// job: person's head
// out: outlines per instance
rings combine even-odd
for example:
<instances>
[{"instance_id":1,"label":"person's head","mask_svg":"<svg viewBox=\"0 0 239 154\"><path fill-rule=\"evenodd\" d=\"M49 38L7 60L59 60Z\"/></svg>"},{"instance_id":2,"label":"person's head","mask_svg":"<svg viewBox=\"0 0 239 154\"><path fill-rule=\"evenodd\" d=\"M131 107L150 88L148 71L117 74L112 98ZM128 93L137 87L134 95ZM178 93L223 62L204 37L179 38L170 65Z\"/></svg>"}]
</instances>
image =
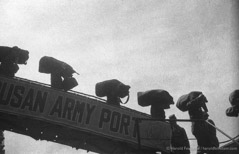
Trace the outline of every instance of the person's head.
<instances>
[{"instance_id":1,"label":"person's head","mask_svg":"<svg viewBox=\"0 0 239 154\"><path fill-rule=\"evenodd\" d=\"M174 120L169 122L171 123L169 124L174 125L176 124L176 122L175 120L177 120L176 116L173 114L169 116L169 120Z\"/></svg>"}]
</instances>

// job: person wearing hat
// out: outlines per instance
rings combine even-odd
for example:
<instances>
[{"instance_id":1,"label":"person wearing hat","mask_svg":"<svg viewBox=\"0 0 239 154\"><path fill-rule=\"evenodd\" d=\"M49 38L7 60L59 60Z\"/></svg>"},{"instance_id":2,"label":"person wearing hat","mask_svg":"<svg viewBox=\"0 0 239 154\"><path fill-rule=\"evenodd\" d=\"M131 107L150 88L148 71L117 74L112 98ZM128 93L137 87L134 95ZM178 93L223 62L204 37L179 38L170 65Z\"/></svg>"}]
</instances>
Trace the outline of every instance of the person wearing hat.
<instances>
[{"instance_id":1,"label":"person wearing hat","mask_svg":"<svg viewBox=\"0 0 239 154\"><path fill-rule=\"evenodd\" d=\"M169 118L171 120L170 123L172 131L171 142L171 146L172 148L171 147L172 152L170 153L175 154L190 154L190 145L185 129L179 126L176 121L177 119L175 115L173 114L174 115L170 115Z\"/></svg>"}]
</instances>

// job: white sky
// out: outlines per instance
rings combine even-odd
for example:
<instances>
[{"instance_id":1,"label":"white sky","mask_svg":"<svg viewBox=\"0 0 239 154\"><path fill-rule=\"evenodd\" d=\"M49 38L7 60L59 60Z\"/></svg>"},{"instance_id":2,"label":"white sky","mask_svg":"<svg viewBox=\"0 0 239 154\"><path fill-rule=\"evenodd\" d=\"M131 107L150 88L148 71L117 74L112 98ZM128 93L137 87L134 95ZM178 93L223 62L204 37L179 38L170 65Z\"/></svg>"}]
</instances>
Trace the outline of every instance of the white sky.
<instances>
[{"instance_id":1,"label":"white sky","mask_svg":"<svg viewBox=\"0 0 239 154\"><path fill-rule=\"evenodd\" d=\"M207 96L210 117L215 122L217 127L223 130L232 137L238 135L238 118L230 118L225 115L225 111L229 104L228 97L231 92L239 87L238 52L239 48L238 43L239 38L237 28L238 24L237 15L239 9L237 0L108 0L89 0L85 1L73 0L0 0L0 46L16 46L30 51L30 58L27 66L21 66L17 76L45 83L50 83L50 76L38 73L38 62L43 55L52 56L73 66L81 75L75 76L79 84L74 90L94 95L95 84L101 81L115 78L131 86L130 92L131 96L130 100L126 106L149 114L149 108L140 107L137 103L137 92L158 88L167 90L174 98L175 102L182 95L194 90L202 91ZM5 148L7 153L30 154L59 154L68 153L73 154L86 153L85 151L72 149L71 147L44 141L36 141L30 138L5 131ZM180 112L174 105L165 112L167 116L174 114L181 119L189 119L188 114ZM186 129L189 138L194 138L191 132L191 123L178 123ZM218 137L221 142L228 139L218 132ZM191 147L196 149L196 143L192 140Z\"/></svg>"}]
</instances>

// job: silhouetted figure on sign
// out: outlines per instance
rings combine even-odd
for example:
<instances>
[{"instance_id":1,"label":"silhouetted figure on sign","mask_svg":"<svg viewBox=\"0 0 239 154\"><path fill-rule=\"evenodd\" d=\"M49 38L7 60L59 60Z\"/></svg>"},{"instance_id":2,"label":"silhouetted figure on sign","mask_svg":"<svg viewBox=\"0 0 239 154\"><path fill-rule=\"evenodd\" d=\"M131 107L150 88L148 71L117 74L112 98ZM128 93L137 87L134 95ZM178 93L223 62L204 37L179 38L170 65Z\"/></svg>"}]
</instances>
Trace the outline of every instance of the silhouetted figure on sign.
<instances>
[{"instance_id":1,"label":"silhouetted figure on sign","mask_svg":"<svg viewBox=\"0 0 239 154\"><path fill-rule=\"evenodd\" d=\"M192 122L192 132L195 137L196 137L198 144L198 149L197 154L205 154L203 153L210 154L216 154L217 152L217 148L219 147L219 143L218 139L216 135L216 129L212 126L206 122L204 121L198 122L198 121L196 122ZM213 121L214 120L208 119L208 114L205 112L201 111L201 118L198 117L197 119L202 119L206 120L210 123L215 126L215 125Z\"/></svg>"},{"instance_id":2,"label":"silhouetted figure on sign","mask_svg":"<svg viewBox=\"0 0 239 154\"><path fill-rule=\"evenodd\" d=\"M172 153L170 154L190 154L190 146L187 135L185 129L179 126L176 121L170 121L171 129L172 129L171 143L172 149ZM174 114L170 116L169 117L170 120L175 120L177 119L175 115Z\"/></svg>"},{"instance_id":3,"label":"silhouetted figure on sign","mask_svg":"<svg viewBox=\"0 0 239 154\"><path fill-rule=\"evenodd\" d=\"M21 49L16 46L12 47L12 48L10 47L0 46L0 74L3 75L11 77L14 77L16 72L20 69L19 68L18 64L24 64L26 65L29 58L29 52L26 50Z\"/></svg>"},{"instance_id":4,"label":"silhouetted figure on sign","mask_svg":"<svg viewBox=\"0 0 239 154\"><path fill-rule=\"evenodd\" d=\"M126 85L116 79L110 79L112 80L108 80L101 82L97 83L95 87L95 92L97 96L102 97L107 97L107 103L113 105L120 106L120 102L121 104L122 102L120 98L123 98L127 96L128 96L127 100L124 104L129 100L129 92L130 86L128 85Z\"/></svg>"},{"instance_id":5,"label":"silhouetted figure on sign","mask_svg":"<svg viewBox=\"0 0 239 154\"><path fill-rule=\"evenodd\" d=\"M167 91L160 89L154 89L156 90L151 90L143 92L138 92L138 103L139 105L144 107L145 106L151 106L150 113L151 111L151 117L157 119L165 119L165 109L169 109L171 104L174 104L173 98Z\"/></svg>"},{"instance_id":6,"label":"silhouetted figure on sign","mask_svg":"<svg viewBox=\"0 0 239 154\"><path fill-rule=\"evenodd\" d=\"M210 154L216 154L217 152L217 148L219 147L219 143L217 138L216 135L216 129L205 121L205 120L209 120L207 121L214 125L215 125L213 121L210 119L208 119L208 113L207 115L208 110L206 104L207 100L205 96L201 92L197 91L193 91L188 94L181 96L178 101L176 105L181 111L188 111L191 120L197 120L195 119L204 120L204 121L192 121L192 134L196 137L198 145L198 147L197 154L205 154L203 153Z\"/></svg>"},{"instance_id":7,"label":"silhouetted figure on sign","mask_svg":"<svg viewBox=\"0 0 239 154\"><path fill-rule=\"evenodd\" d=\"M41 58L39 64L39 72L49 74L51 74L51 86L54 88L60 89L64 89L66 91L71 89L78 85L78 84L75 78L72 77L74 72L78 74L71 66L64 62L58 60L52 57L45 56Z\"/></svg>"},{"instance_id":8,"label":"silhouetted figure on sign","mask_svg":"<svg viewBox=\"0 0 239 154\"><path fill-rule=\"evenodd\" d=\"M229 98L229 101L231 105L231 107L227 108L226 111L226 115L230 117L238 117L239 111L239 90L235 90L230 94Z\"/></svg>"}]
</instances>

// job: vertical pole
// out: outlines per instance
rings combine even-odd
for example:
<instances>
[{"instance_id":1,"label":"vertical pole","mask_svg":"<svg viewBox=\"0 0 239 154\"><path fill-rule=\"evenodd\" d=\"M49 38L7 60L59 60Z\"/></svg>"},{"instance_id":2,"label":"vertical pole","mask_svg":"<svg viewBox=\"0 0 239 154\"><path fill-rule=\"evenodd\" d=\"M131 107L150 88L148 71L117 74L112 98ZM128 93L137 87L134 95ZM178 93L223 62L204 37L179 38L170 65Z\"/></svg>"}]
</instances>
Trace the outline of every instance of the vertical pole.
<instances>
[{"instance_id":1,"label":"vertical pole","mask_svg":"<svg viewBox=\"0 0 239 154\"><path fill-rule=\"evenodd\" d=\"M4 145L5 147L4 143L4 139L6 139L4 137L3 130L0 130L0 154L5 154Z\"/></svg>"}]
</instances>

